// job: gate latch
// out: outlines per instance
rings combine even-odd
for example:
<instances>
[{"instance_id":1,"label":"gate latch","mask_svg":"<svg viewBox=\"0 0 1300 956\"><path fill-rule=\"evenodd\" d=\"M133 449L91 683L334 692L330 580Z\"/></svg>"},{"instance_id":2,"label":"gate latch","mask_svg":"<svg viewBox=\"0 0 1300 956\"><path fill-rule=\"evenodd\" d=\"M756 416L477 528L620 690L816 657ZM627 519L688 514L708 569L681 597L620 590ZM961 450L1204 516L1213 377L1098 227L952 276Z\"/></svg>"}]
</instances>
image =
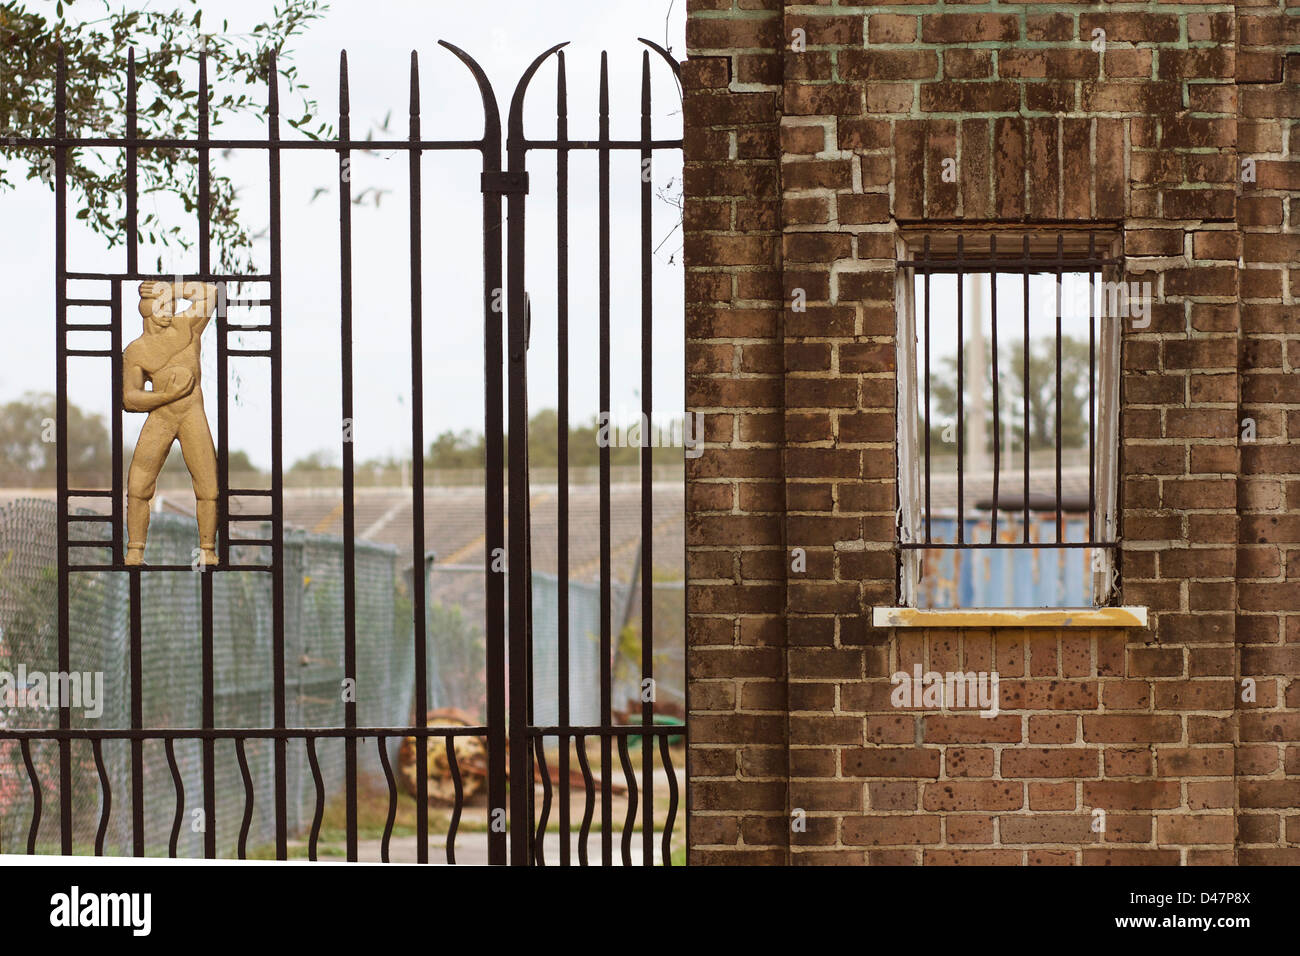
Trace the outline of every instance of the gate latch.
<instances>
[{"instance_id":1,"label":"gate latch","mask_svg":"<svg viewBox=\"0 0 1300 956\"><path fill-rule=\"evenodd\" d=\"M524 319L522 351L514 351L510 353L511 361L523 361L524 355L530 348L532 314L530 293L524 292Z\"/></svg>"},{"instance_id":2,"label":"gate latch","mask_svg":"<svg viewBox=\"0 0 1300 956\"><path fill-rule=\"evenodd\" d=\"M529 190L529 180L527 171L484 171L481 175L481 192L486 193L509 194L527 194Z\"/></svg>"}]
</instances>

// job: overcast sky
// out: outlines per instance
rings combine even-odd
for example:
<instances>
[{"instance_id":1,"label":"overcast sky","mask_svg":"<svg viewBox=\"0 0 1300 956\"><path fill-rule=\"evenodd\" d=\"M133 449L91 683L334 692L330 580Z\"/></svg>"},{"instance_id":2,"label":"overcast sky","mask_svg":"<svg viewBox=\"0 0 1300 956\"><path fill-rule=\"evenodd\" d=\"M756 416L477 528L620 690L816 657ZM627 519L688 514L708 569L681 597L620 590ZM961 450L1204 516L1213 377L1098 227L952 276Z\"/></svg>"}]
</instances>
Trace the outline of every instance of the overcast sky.
<instances>
[{"instance_id":1,"label":"overcast sky","mask_svg":"<svg viewBox=\"0 0 1300 956\"><path fill-rule=\"evenodd\" d=\"M406 136L409 53L420 51L424 138L478 138L483 127L480 101L469 72L436 42L446 38L477 58L492 79L504 123L515 82L533 57L557 41L572 40L567 62L571 138L597 138L597 85L600 50L610 51L612 137L639 137L640 35L671 46L679 60L684 54L684 0L602 0L598 3L494 0L490 3L402 0L362 3L346 0L294 43L295 61L329 121L336 121L338 51L348 49L354 135L390 119L392 137ZM337 157L326 150L283 153L283 242L284 448L286 464L318 449L338 450L340 425ZM410 454L410 385L407 166L404 152L356 157L352 177L354 196L369 188L387 190L380 204L353 208L355 435L357 459ZM481 292L482 272L478 153L427 153L423 161L425 401L426 441L445 429L483 429ZM26 183L1 194L0 277L5 289L5 360L0 363L0 400L54 387L54 203L49 187ZM613 410L617 418L640 408L639 156L629 152L613 161L612 238ZM571 399L575 419L597 414L596 154L584 151L571 159L570 216ZM533 308L530 398L532 410L556 406L554 154L535 152L530 159L528 282ZM684 398L681 238L674 206L655 199L655 261L655 406L667 418L681 415ZM231 449L243 448L262 468L270 465L266 359L232 360ZM268 221L265 152L247 152L213 162L240 185L243 214L254 234ZM527 104L527 134L537 139L555 137L555 67L553 58L534 78ZM69 269L124 271L125 256L70 220ZM656 139L681 135L680 102L668 66L651 54ZM72 367L71 401L105 415L110 407L107 361L83 360ZM228 17L234 32L265 16L266 3L226 0L209 12ZM679 154L661 151L652 170L656 191L680 192ZM215 430L215 336L211 326L204 339L204 395ZM216 136L261 136L263 131L246 123L213 131ZM165 269L197 271L197 258L167 255ZM139 333L131 293L125 295L127 341ZM144 416L127 415L127 437L133 442ZM259 269L269 267L264 239L255 251ZM142 268L152 268L156 251L141 249Z\"/></svg>"}]
</instances>

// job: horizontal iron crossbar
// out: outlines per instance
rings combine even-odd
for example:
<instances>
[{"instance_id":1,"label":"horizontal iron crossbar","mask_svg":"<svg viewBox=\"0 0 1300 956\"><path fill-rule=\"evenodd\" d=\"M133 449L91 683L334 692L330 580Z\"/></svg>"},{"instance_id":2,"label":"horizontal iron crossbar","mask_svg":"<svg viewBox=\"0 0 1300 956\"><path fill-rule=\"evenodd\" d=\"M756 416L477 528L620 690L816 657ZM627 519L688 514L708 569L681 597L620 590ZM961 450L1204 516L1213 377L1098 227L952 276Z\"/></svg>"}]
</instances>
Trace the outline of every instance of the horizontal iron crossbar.
<instances>
[{"instance_id":1,"label":"horizontal iron crossbar","mask_svg":"<svg viewBox=\"0 0 1300 956\"><path fill-rule=\"evenodd\" d=\"M658 735L675 736L685 734L686 728L682 725L674 725L656 724L649 726L636 725L578 726L561 727L555 726L529 727L528 731L530 736L543 737L565 737L610 735L615 736L654 736Z\"/></svg>"},{"instance_id":2,"label":"horizontal iron crossbar","mask_svg":"<svg viewBox=\"0 0 1300 956\"><path fill-rule=\"evenodd\" d=\"M1059 258L1029 255L991 258L987 257L963 259L959 261L945 258L899 260L898 266L921 272L953 274L962 273L1005 271L1018 273L1027 268L1032 272L1053 273L1057 271L1084 272L1107 266L1118 266L1123 264L1123 259L1109 257L1067 256Z\"/></svg>"},{"instance_id":3,"label":"horizontal iron crossbar","mask_svg":"<svg viewBox=\"0 0 1300 956\"><path fill-rule=\"evenodd\" d=\"M937 549L960 550L1016 550L1099 549L1105 548L1114 549L1119 547L1118 542L1091 541L1085 542L1025 542L1021 541L1011 542L933 542L900 542L900 548L907 550L924 550Z\"/></svg>"},{"instance_id":4,"label":"horizontal iron crossbar","mask_svg":"<svg viewBox=\"0 0 1300 956\"><path fill-rule=\"evenodd\" d=\"M0 154L15 148L128 148L140 150L152 148L210 150L343 151L354 152L405 151L449 151L480 150L488 147L483 140L295 140L98 137L0 137ZM604 150L640 150L647 147L656 150L681 149L684 142L680 139L625 140L523 140L523 149Z\"/></svg>"},{"instance_id":5,"label":"horizontal iron crossbar","mask_svg":"<svg viewBox=\"0 0 1300 956\"><path fill-rule=\"evenodd\" d=\"M488 727L454 726L401 727L259 728L187 728L106 729L80 728L75 729L17 728L0 729L0 739L57 740L91 739L108 740L182 740L346 738L414 736L482 736L488 732Z\"/></svg>"}]
</instances>

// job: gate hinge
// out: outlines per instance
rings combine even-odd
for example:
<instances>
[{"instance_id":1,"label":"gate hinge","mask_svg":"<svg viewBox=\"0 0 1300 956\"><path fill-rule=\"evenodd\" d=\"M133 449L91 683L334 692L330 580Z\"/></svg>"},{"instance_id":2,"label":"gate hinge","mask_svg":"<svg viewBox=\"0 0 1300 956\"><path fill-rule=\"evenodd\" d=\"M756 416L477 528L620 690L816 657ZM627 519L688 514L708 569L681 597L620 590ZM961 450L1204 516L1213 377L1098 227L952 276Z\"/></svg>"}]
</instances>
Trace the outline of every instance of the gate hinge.
<instances>
[{"instance_id":1,"label":"gate hinge","mask_svg":"<svg viewBox=\"0 0 1300 956\"><path fill-rule=\"evenodd\" d=\"M481 192L486 193L511 194L527 194L529 190L529 180L527 171L484 171L481 175Z\"/></svg>"}]
</instances>

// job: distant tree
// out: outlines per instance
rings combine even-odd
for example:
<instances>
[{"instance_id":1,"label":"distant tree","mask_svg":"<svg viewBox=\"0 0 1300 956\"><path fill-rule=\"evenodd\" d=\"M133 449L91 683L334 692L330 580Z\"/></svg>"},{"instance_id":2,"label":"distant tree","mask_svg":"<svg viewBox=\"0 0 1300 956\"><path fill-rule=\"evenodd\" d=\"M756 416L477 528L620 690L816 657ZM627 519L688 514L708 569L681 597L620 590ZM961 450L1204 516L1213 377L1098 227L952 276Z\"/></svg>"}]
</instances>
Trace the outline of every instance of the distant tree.
<instances>
[{"instance_id":1,"label":"distant tree","mask_svg":"<svg viewBox=\"0 0 1300 956\"><path fill-rule=\"evenodd\" d=\"M296 473L329 471L339 468L338 460L333 450L322 449L313 452L295 461L289 471Z\"/></svg>"},{"instance_id":2,"label":"distant tree","mask_svg":"<svg viewBox=\"0 0 1300 956\"><path fill-rule=\"evenodd\" d=\"M254 465L246 452L242 450L235 450L228 453L228 469L232 474L237 473L257 473L261 471Z\"/></svg>"},{"instance_id":3,"label":"distant tree","mask_svg":"<svg viewBox=\"0 0 1300 956\"><path fill-rule=\"evenodd\" d=\"M441 469L467 469L482 468L485 460L485 442L482 435L469 430L464 430L459 432L446 431L437 436L431 444L425 461L426 467Z\"/></svg>"},{"instance_id":4,"label":"distant tree","mask_svg":"<svg viewBox=\"0 0 1300 956\"><path fill-rule=\"evenodd\" d=\"M1031 450L1056 448L1056 344L1053 338L1032 339L1029 356L1029 446ZM1061 431L1063 449L1082 447L1086 444L1089 363L1087 343L1068 336L1062 336ZM998 434L1004 438L1009 435L1017 448L1023 447L1024 423L1024 342L1017 341L1000 350L999 365L1000 380ZM955 441L955 425L957 414L957 358L946 355L931 372L931 450L945 448L944 431ZM994 438L992 371L991 362L981 378L986 418L987 451L992 451ZM974 385L968 380L963 384L967 395L965 414L971 414L970 398ZM924 408L922 404L918 420L921 436L925 434ZM918 384L921 390L925 387L922 379Z\"/></svg>"},{"instance_id":5,"label":"distant tree","mask_svg":"<svg viewBox=\"0 0 1300 956\"><path fill-rule=\"evenodd\" d=\"M135 48L139 136L149 138L194 137L198 120L197 64L201 51L208 55L210 86L209 117L213 129L240 116L264 116L268 57L274 52L287 95L297 95L296 106L281 100L286 123L312 138L333 135L329 124L312 122L318 109L292 66L290 43L328 9L320 0L278 0L267 18L243 33L232 33L226 20L205 25L200 0L139 4L147 9L114 8L109 0L93 5L75 0L38 3L0 2L0 188L13 185L19 177L53 183L52 153L47 149L6 147L4 136L54 136L56 61L61 45L67 60L67 125L70 135L123 134L126 114L128 49ZM127 240L124 207L126 150L80 150L68 152L68 175L77 217L114 246ZM158 147L137 152L140 195L170 193L189 214L197 209L198 168L194 151ZM211 177L211 240L225 272L249 263L251 243L247 226L240 218L235 183L215 169ZM140 239L187 248L192 244L187 225L141 204Z\"/></svg>"},{"instance_id":6,"label":"distant tree","mask_svg":"<svg viewBox=\"0 0 1300 956\"><path fill-rule=\"evenodd\" d=\"M57 475L56 404L53 394L30 392L0 407L0 471L13 475L26 474L36 483L52 483ZM85 411L70 403L68 407L67 442L69 472L110 474L112 465L110 435L102 417Z\"/></svg>"},{"instance_id":7,"label":"distant tree","mask_svg":"<svg viewBox=\"0 0 1300 956\"><path fill-rule=\"evenodd\" d=\"M428 468L451 469L483 468L485 460L486 443L482 434L471 430L464 430L459 432L445 431L430 444L425 464ZM559 460L559 418L556 410L548 408L537 411L530 419L528 428L529 460L532 467L557 467ZM599 420L595 416L584 424L570 424L568 438L568 459L570 467L593 467L599 464L600 448L598 442ZM641 460L638 447L610 447L611 465L635 465ZM509 435L504 440L504 449L508 456Z\"/></svg>"},{"instance_id":8,"label":"distant tree","mask_svg":"<svg viewBox=\"0 0 1300 956\"><path fill-rule=\"evenodd\" d=\"M600 423L598 417L593 417L586 424L570 425L568 440L568 458L570 467L593 467L598 465L600 460L600 446L598 442ZM535 418L530 425L530 459L536 466L553 467L558 466L558 415L547 410L552 417L548 420L540 422ZM636 465L640 460L640 448L615 445L610 448L610 463L615 466ZM535 455L533 450L540 446L541 454ZM551 451L552 444L556 450Z\"/></svg>"}]
</instances>

